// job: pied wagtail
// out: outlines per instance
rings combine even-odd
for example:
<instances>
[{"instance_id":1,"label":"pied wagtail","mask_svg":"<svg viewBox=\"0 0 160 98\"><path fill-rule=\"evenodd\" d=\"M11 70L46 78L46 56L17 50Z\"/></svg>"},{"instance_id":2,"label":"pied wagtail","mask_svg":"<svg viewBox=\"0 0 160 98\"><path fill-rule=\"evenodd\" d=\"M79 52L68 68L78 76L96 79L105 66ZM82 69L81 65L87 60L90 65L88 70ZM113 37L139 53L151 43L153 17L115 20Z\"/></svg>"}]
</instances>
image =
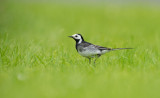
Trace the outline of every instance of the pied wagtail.
<instances>
[{"instance_id":1,"label":"pied wagtail","mask_svg":"<svg viewBox=\"0 0 160 98\"><path fill-rule=\"evenodd\" d=\"M81 34L75 34L71 36L68 36L72 38L76 41L76 49L77 51L80 55L89 59L89 64L91 62L91 58L95 58L94 62L95 64L96 59L107 52L114 51L114 50L129 49L133 49L131 48L113 48L115 49L100 46L92 44L88 42L84 41L84 40Z\"/></svg>"}]
</instances>

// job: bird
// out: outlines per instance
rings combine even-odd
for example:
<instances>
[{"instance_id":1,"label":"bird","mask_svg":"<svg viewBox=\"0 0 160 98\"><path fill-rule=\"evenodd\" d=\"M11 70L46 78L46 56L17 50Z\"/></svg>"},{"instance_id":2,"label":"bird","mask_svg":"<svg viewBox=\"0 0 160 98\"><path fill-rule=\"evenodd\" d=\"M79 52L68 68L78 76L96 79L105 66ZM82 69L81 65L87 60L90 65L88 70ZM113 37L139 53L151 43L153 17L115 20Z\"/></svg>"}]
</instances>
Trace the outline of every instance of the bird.
<instances>
[{"instance_id":1,"label":"bird","mask_svg":"<svg viewBox=\"0 0 160 98\"><path fill-rule=\"evenodd\" d=\"M76 49L77 51L80 55L89 59L89 63L91 63L91 59L94 58L95 58L94 63L94 65L97 59L98 58L102 55L106 53L107 52L114 51L115 50L130 49L134 49L132 48L109 48L97 45L91 44L93 43L86 42L81 34L73 34L72 36L68 36L68 37L73 38L76 42Z\"/></svg>"}]
</instances>

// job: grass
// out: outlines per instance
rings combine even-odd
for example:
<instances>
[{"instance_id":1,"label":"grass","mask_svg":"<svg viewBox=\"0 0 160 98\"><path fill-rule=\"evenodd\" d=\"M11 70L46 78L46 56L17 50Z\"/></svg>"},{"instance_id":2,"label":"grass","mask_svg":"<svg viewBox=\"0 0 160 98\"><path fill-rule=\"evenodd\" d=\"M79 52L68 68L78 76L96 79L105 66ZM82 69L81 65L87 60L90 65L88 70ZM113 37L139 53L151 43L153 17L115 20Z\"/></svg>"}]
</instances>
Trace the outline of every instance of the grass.
<instances>
[{"instance_id":1,"label":"grass","mask_svg":"<svg viewBox=\"0 0 160 98\"><path fill-rule=\"evenodd\" d=\"M3 98L78 98L134 98L159 98L160 84L160 47L159 43L160 33L160 11L160 7L144 5L137 6L133 5L125 6L104 5L100 6L74 5L38 3L7 3L3 2L0 6L0 97ZM97 60L96 67L88 64L88 60L86 60L77 53L75 49L75 42L71 39L66 37L76 33L81 33L87 41L104 46L116 48L136 48L132 50L124 50L107 53Z\"/></svg>"}]
</instances>

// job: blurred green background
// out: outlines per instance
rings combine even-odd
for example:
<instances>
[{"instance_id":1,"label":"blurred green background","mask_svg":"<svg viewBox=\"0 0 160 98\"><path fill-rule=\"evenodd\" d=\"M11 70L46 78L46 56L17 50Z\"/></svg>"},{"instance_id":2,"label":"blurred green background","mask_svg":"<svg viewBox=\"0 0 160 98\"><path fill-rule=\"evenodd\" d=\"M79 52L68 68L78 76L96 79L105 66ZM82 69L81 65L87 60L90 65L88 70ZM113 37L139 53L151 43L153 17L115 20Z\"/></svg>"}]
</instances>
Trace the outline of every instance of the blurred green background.
<instances>
[{"instance_id":1,"label":"blurred green background","mask_svg":"<svg viewBox=\"0 0 160 98\"><path fill-rule=\"evenodd\" d=\"M160 44L160 11L159 2L153 1L148 2L128 1L113 1L97 0L91 1L89 0L85 1L75 0L62 1L54 0L40 1L36 0L32 1L22 0L7 0L5 1L0 1L0 98L77 98L160 98ZM135 48L132 50L124 50L107 53L97 60L95 68L92 64L88 64L88 60L82 57L76 52L74 40L67 37L76 33L79 33L83 35L85 40L98 45L115 48Z\"/></svg>"}]
</instances>

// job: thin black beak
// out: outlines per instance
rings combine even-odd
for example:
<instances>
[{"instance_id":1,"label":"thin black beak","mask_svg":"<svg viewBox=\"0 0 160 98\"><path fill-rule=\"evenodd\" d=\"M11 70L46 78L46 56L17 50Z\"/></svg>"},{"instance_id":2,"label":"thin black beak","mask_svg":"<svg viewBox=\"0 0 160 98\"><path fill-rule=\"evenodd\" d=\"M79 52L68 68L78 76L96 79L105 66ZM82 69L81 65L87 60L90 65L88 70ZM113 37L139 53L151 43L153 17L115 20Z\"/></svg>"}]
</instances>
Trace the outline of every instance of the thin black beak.
<instances>
[{"instance_id":1,"label":"thin black beak","mask_svg":"<svg viewBox=\"0 0 160 98\"><path fill-rule=\"evenodd\" d=\"M72 38L74 37L71 36L67 36Z\"/></svg>"}]
</instances>

